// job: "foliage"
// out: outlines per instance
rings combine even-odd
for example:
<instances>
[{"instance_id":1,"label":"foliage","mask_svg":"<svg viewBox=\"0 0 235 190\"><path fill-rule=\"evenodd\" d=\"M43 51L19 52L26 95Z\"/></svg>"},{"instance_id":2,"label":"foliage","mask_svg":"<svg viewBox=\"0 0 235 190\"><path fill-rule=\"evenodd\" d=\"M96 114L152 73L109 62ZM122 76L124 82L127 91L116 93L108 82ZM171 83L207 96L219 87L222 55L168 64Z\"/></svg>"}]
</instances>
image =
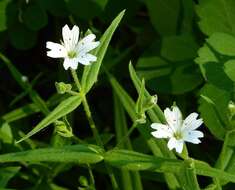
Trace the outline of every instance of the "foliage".
<instances>
[{"instance_id":1,"label":"foliage","mask_svg":"<svg viewBox=\"0 0 235 190\"><path fill-rule=\"evenodd\" d=\"M178 190L222 190L220 189L233 190L235 181L235 94L234 90L235 82L235 2L231 0L0 0L0 7L0 138L0 189L24 189L65 190L69 189L90 190L108 189L121 190L165 189ZM201 128L204 134L201 145L186 144L182 155L167 149L167 140L154 138L151 134L151 122L166 123L163 110L175 103L181 108L184 116L192 112L199 112L204 122ZM91 53L98 58L92 65L80 65L76 71L64 71L61 61L56 61L46 56L46 41L60 42L61 36L61 28L66 24L79 26L82 38L91 32L96 35L101 44Z\"/></svg>"}]
</instances>

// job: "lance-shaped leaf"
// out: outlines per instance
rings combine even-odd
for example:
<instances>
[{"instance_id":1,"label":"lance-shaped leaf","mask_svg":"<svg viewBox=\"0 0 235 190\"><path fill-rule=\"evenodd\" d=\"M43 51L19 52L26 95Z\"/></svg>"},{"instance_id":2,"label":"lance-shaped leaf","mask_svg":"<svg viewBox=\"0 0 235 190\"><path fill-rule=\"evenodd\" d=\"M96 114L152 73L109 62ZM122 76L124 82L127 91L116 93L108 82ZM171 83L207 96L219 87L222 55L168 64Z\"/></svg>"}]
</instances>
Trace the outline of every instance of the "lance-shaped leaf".
<instances>
[{"instance_id":1,"label":"lance-shaped leaf","mask_svg":"<svg viewBox=\"0 0 235 190\"><path fill-rule=\"evenodd\" d=\"M144 154L132 151L123 150L117 149L118 150L114 150L107 152L104 156L104 160L108 163L114 166L119 168L123 168L134 171L140 171L147 170L151 171L164 173L167 172L173 173L177 173L181 172L181 168L184 167L184 161L173 159L154 156ZM198 175L210 177L214 177L218 178L232 182L235 182L235 175L231 174L232 173L225 172L219 169L213 168L208 164L204 162L195 160L192 160L194 166L193 167L194 172Z\"/></svg>"},{"instance_id":2,"label":"lance-shaped leaf","mask_svg":"<svg viewBox=\"0 0 235 190\"><path fill-rule=\"evenodd\" d=\"M60 118L68 114L77 108L81 103L81 96L79 95L75 96L72 96L65 100L60 103L50 114L46 117L32 130L21 139L18 141L16 142L18 143L26 139L27 139L33 135L37 133Z\"/></svg>"},{"instance_id":3,"label":"lance-shaped leaf","mask_svg":"<svg viewBox=\"0 0 235 190\"><path fill-rule=\"evenodd\" d=\"M76 162L82 164L88 164L97 163L103 160L103 156L101 154L102 150L97 146L91 145L69 145L71 146L66 146L58 148L44 148L31 150L20 152L4 154L0 155L0 163L15 162L67 162L65 163L72 162Z\"/></svg>"},{"instance_id":4,"label":"lance-shaped leaf","mask_svg":"<svg viewBox=\"0 0 235 190\"><path fill-rule=\"evenodd\" d=\"M85 67L82 78L82 86L84 90L85 88L85 92L88 92L96 81L97 81L98 74L104 57L113 34L121 20L125 12L126 11L122 11L113 21L109 27L105 32L101 38L100 40L100 44L96 50L94 51L94 55L97 56L97 60L93 65L87 66Z\"/></svg>"}]
</instances>

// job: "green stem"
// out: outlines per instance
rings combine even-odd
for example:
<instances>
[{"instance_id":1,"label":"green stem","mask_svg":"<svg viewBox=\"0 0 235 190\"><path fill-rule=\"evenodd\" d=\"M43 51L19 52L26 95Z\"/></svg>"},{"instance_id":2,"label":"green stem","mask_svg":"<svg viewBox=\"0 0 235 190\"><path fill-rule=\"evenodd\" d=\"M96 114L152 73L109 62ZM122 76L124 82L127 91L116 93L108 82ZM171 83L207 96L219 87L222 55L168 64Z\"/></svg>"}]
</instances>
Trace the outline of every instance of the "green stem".
<instances>
[{"instance_id":1,"label":"green stem","mask_svg":"<svg viewBox=\"0 0 235 190\"><path fill-rule=\"evenodd\" d=\"M90 177L90 181L93 189L95 189L95 181L93 173L91 168L89 164L88 165L88 169Z\"/></svg>"},{"instance_id":2,"label":"green stem","mask_svg":"<svg viewBox=\"0 0 235 190\"><path fill-rule=\"evenodd\" d=\"M82 90L82 88L78 78L75 70L71 69L71 72L77 88L79 91L82 97L82 102L84 109L85 112L90 126L94 136L97 144L103 148L104 148L104 146L100 137L98 131L96 127L93 119L91 113L87 100L85 94Z\"/></svg>"},{"instance_id":3,"label":"green stem","mask_svg":"<svg viewBox=\"0 0 235 190\"><path fill-rule=\"evenodd\" d=\"M124 143L134 130L137 126L137 124L138 123L134 122L130 129L129 129L127 133L117 144L115 148L119 148L121 144L122 145Z\"/></svg>"},{"instance_id":4,"label":"green stem","mask_svg":"<svg viewBox=\"0 0 235 190\"><path fill-rule=\"evenodd\" d=\"M84 109L85 112L91 129L93 133L93 135L95 139L97 144L104 149L104 145L101 139L97 129L94 121L92 117L88 102L87 101L86 96L82 89L82 87L77 76L76 70L71 69L71 73L77 88L80 93L82 97L82 102ZM113 172L111 167L109 167L105 162L105 166L110 177L112 184L114 190L119 190L119 188Z\"/></svg>"}]
</instances>

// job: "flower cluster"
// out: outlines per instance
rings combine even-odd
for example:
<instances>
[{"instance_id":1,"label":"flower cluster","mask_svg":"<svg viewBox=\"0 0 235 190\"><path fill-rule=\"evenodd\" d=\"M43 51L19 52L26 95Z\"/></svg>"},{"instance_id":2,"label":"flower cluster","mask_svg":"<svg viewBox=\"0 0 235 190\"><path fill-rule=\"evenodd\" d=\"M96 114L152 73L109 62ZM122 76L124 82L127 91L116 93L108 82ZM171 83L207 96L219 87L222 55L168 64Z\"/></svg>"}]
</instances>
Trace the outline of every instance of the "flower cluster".
<instances>
[{"instance_id":1,"label":"flower cluster","mask_svg":"<svg viewBox=\"0 0 235 190\"><path fill-rule=\"evenodd\" d=\"M78 66L78 62L84 65L88 65L92 62L96 61L97 57L88 52L94 49L100 44L98 41L94 41L96 37L94 34L90 34L83 38L83 39L79 40L79 30L78 26L74 25L71 31L68 26L69 25L65 25L62 29L63 42L60 44L48 41L45 46L50 50L47 52L47 56L54 58L64 58L64 61L63 65L65 70L69 68L76 70Z\"/></svg>"},{"instance_id":2,"label":"flower cluster","mask_svg":"<svg viewBox=\"0 0 235 190\"><path fill-rule=\"evenodd\" d=\"M198 144L201 142L199 138L201 138L204 136L202 132L197 130L196 129L203 123L202 119L197 119L198 115L197 113L192 113L184 120L183 121L181 112L177 106L173 106L172 109L167 108L164 110L164 114L166 119L167 124L155 123L151 124L151 128L157 130L151 133L154 137L159 138L165 138L169 139L167 146L171 150L175 148L176 152L181 153L183 149L184 142L189 142L194 144Z\"/></svg>"}]
</instances>

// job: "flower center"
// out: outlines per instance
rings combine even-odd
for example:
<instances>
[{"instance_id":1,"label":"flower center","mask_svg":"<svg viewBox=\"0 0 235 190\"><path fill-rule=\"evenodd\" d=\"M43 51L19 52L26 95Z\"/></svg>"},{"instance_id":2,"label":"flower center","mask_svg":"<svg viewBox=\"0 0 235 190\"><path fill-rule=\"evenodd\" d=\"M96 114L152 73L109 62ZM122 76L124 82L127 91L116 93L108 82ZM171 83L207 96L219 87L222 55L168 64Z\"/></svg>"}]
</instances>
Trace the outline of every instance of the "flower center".
<instances>
[{"instance_id":1,"label":"flower center","mask_svg":"<svg viewBox=\"0 0 235 190\"><path fill-rule=\"evenodd\" d=\"M77 52L75 51L69 51L68 53L68 57L71 58L71 59L76 57L77 56Z\"/></svg>"},{"instance_id":2,"label":"flower center","mask_svg":"<svg viewBox=\"0 0 235 190\"><path fill-rule=\"evenodd\" d=\"M178 140L182 139L183 137L181 133L181 132L178 131L174 133L174 137Z\"/></svg>"}]
</instances>

